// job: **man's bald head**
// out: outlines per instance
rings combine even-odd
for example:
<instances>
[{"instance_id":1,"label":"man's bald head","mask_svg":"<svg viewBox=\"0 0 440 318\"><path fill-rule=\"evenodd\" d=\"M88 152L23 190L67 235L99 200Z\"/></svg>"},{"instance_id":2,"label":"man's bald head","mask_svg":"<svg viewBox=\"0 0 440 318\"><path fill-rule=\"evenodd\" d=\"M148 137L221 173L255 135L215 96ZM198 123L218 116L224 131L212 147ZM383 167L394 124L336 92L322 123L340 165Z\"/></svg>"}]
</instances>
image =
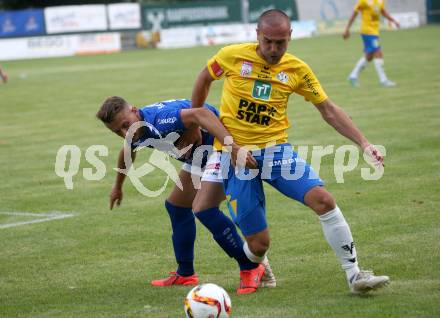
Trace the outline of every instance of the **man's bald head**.
<instances>
[{"instance_id":1,"label":"man's bald head","mask_svg":"<svg viewBox=\"0 0 440 318\"><path fill-rule=\"evenodd\" d=\"M262 28L264 26L262 25L267 25L271 27L288 26L290 29L290 18L282 11L278 9L271 9L262 13L259 18L258 23L258 28Z\"/></svg>"}]
</instances>

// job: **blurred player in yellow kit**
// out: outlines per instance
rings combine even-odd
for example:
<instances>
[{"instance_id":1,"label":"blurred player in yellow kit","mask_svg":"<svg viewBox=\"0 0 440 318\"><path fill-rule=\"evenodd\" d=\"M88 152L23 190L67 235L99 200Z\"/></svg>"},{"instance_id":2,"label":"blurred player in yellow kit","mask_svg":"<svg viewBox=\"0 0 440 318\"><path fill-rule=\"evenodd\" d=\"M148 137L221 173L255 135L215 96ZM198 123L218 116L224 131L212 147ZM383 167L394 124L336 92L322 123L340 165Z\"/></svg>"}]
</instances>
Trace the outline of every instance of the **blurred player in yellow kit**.
<instances>
[{"instance_id":1,"label":"blurred player in yellow kit","mask_svg":"<svg viewBox=\"0 0 440 318\"><path fill-rule=\"evenodd\" d=\"M263 261L270 244L269 230L266 220L265 198L262 181L265 181L284 195L309 207L318 215L325 237L340 261L345 272L350 289L354 293L361 293L384 286L390 279L386 276L375 276L372 272L359 269L355 247L349 226L331 194L324 187L322 181L309 165L299 157L287 139L286 131L290 125L287 116L287 104L291 93L299 94L316 106L325 121L333 127L341 134L356 143L373 157L378 165L382 164L383 158L379 151L370 143L342 109L329 99L309 66L298 58L286 52L292 31L289 17L282 11L274 9L265 12L260 16L257 28L258 43L249 43L226 46L210 59L199 75L194 86L192 97L192 108L202 107L208 95L211 83L215 80L224 79L220 111L220 119L237 144L251 150L259 168L251 170L244 168L236 170L230 165L231 157L228 152L221 152L221 166L224 176L223 184L230 213L246 239L243 249L248 258L255 263L254 268L240 273L240 286L236 292L243 294L255 292L264 273ZM221 149L220 144L216 141L216 149Z\"/></svg>"},{"instance_id":2,"label":"blurred player in yellow kit","mask_svg":"<svg viewBox=\"0 0 440 318\"><path fill-rule=\"evenodd\" d=\"M360 73L365 67L367 63L373 60L381 85L385 87L394 87L396 83L388 79L384 70L384 64L383 55L379 41L379 34L380 16L382 15L397 27L400 27L399 23L391 17L391 16L385 9L385 0L358 0L353 12L349 20L343 35L343 39L348 39L350 35L350 28L359 12L362 18L361 25L361 35L363 42L365 55L361 57L350 74L348 79L351 84L356 87L360 86L358 78Z\"/></svg>"}]
</instances>

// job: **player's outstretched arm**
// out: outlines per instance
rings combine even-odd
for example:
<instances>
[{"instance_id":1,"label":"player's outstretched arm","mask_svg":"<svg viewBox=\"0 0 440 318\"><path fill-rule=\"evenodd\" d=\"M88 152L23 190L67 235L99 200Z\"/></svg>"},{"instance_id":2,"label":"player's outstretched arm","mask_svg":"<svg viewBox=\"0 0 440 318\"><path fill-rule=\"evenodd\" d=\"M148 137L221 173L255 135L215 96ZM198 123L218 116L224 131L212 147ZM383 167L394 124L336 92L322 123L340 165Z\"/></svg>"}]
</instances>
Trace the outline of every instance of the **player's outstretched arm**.
<instances>
[{"instance_id":1,"label":"player's outstretched arm","mask_svg":"<svg viewBox=\"0 0 440 318\"><path fill-rule=\"evenodd\" d=\"M330 99L326 99L325 101L319 104L315 104L316 107L320 112L324 120L342 135L359 145L362 150L369 153L377 163L382 164L384 159L380 152L372 145L358 128L348 115L337 105L332 101Z\"/></svg>"},{"instance_id":2,"label":"player's outstretched arm","mask_svg":"<svg viewBox=\"0 0 440 318\"><path fill-rule=\"evenodd\" d=\"M120 172L117 172L117 174L116 179L111 191L110 196L110 210L112 210L114 206L115 202L117 206L120 206L123 196L122 188L126 175ZM123 170L131 168L129 166L127 167L125 163L124 154L124 148L122 148L119 154L118 159L117 165L118 169L119 169ZM131 162L133 163L136 157L136 153L133 151L131 151Z\"/></svg>"},{"instance_id":3,"label":"player's outstretched arm","mask_svg":"<svg viewBox=\"0 0 440 318\"><path fill-rule=\"evenodd\" d=\"M353 23L356 18L358 13L357 11L353 11L353 12L348 22L345 30L343 34L343 38L346 39L348 39L350 35L350 29Z\"/></svg>"},{"instance_id":4,"label":"player's outstretched arm","mask_svg":"<svg viewBox=\"0 0 440 318\"><path fill-rule=\"evenodd\" d=\"M233 142L233 138L220 121L211 111L205 108L195 108L191 109L185 109L181 111L181 118L184 125L188 130L194 127L201 127L205 129L212 135L216 137L223 146L227 147L231 147L231 151L232 163L244 166L245 165L249 168L256 168L257 164L251 153ZM242 157L247 162L237 162L237 158L239 157L239 152L245 152L246 155Z\"/></svg>"},{"instance_id":5,"label":"player's outstretched arm","mask_svg":"<svg viewBox=\"0 0 440 318\"><path fill-rule=\"evenodd\" d=\"M394 19L385 9L382 9L381 14L392 23L398 28L400 28L400 26L399 22Z\"/></svg>"}]
</instances>

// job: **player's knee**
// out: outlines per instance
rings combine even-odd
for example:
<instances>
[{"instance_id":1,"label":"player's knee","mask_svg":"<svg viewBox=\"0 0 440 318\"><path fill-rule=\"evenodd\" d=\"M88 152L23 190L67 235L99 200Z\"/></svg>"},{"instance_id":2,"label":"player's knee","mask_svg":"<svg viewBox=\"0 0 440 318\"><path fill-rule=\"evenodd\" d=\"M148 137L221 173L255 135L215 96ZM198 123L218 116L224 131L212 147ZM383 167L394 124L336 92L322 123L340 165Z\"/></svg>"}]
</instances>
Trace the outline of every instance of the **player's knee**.
<instances>
[{"instance_id":1,"label":"player's knee","mask_svg":"<svg viewBox=\"0 0 440 318\"><path fill-rule=\"evenodd\" d=\"M202 211L203 210L201 205L197 202L196 201L195 199L192 204L192 209L195 214L196 214Z\"/></svg>"},{"instance_id":2,"label":"player's knee","mask_svg":"<svg viewBox=\"0 0 440 318\"><path fill-rule=\"evenodd\" d=\"M307 193L305 197L305 203L318 214L320 215L332 210L336 207L335 201L332 195L322 187L316 187Z\"/></svg>"},{"instance_id":3,"label":"player's knee","mask_svg":"<svg viewBox=\"0 0 440 318\"><path fill-rule=\"evenodd\" d=\"M253 240L250 242L248 242L249 248L253 254L257 255L258 256L264 256L268 249L269 249L270 243L270 239L265 239Z\"/></svg>"},{"instance_id":4,"label":"player's knee","mask_svg":"<svg viewBox=\"0 0 440 318\"><path fill-rule=\"evenodd\" d=\"M325 191L318 196L317 201L317 206L315 211L319 214L322 214L334 209L335 209L336 205L336 203L334 199L331 194Z\"/></svg>"},{"instance_id":5,"label":"player's knee","mask_svg":"<svg viewBox=\"0 0 440 318\"><path fill-rule=\"evenodd\" d=\"M214 208L218 208L219 205L214 203L209 203L203 202L199 200L198 201L194 200L192 205L192 209L195 214Z\"/></svg>"},{"instance_id":6,"label":"player's knee","mask_svg":"<svg viewBox=\"0 0 440 318\"><path fill-rule=\"evenodd\" d=\"M207 205L206 199L197 194L194 199L192 203L192 209L194 213L198 213L212 207L212 205Z\"/></svg>"}]
</instances>

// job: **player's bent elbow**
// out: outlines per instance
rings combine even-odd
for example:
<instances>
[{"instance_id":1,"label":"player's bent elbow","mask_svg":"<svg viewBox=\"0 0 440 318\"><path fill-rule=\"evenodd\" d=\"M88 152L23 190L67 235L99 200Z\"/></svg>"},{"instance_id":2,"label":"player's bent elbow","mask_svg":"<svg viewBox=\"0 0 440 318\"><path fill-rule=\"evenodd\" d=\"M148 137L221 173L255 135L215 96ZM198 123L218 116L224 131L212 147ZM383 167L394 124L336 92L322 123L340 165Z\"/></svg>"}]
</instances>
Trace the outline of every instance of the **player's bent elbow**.
<instances>
[{"instance_id":1,"label":"player's bent elbow","mask_svg":"<svg viewBox=\"0 0 440 318\"><path fill-rule=\"evenodd\" d=\"M205 110L206 112L206 109L200 108L192 108L190 109L186 109L181 111L181 116L183 123L186 128L192 128L198 126L202 126L203 119L206 115Z\"/></svg>"},{"instance_id":2,"label":"player's bent elbow","mask_svg":"<svg viewBox=\"0 0 440 318\"><path fill-rule=\"evenodd\" d=\"M213 114L212 115L211 111L205 108L196 108L198 109L194 109L194 111L196 123L197 124L201 126L202 126L203 122L210 119Z\"/></svg>"}]
</instances>

